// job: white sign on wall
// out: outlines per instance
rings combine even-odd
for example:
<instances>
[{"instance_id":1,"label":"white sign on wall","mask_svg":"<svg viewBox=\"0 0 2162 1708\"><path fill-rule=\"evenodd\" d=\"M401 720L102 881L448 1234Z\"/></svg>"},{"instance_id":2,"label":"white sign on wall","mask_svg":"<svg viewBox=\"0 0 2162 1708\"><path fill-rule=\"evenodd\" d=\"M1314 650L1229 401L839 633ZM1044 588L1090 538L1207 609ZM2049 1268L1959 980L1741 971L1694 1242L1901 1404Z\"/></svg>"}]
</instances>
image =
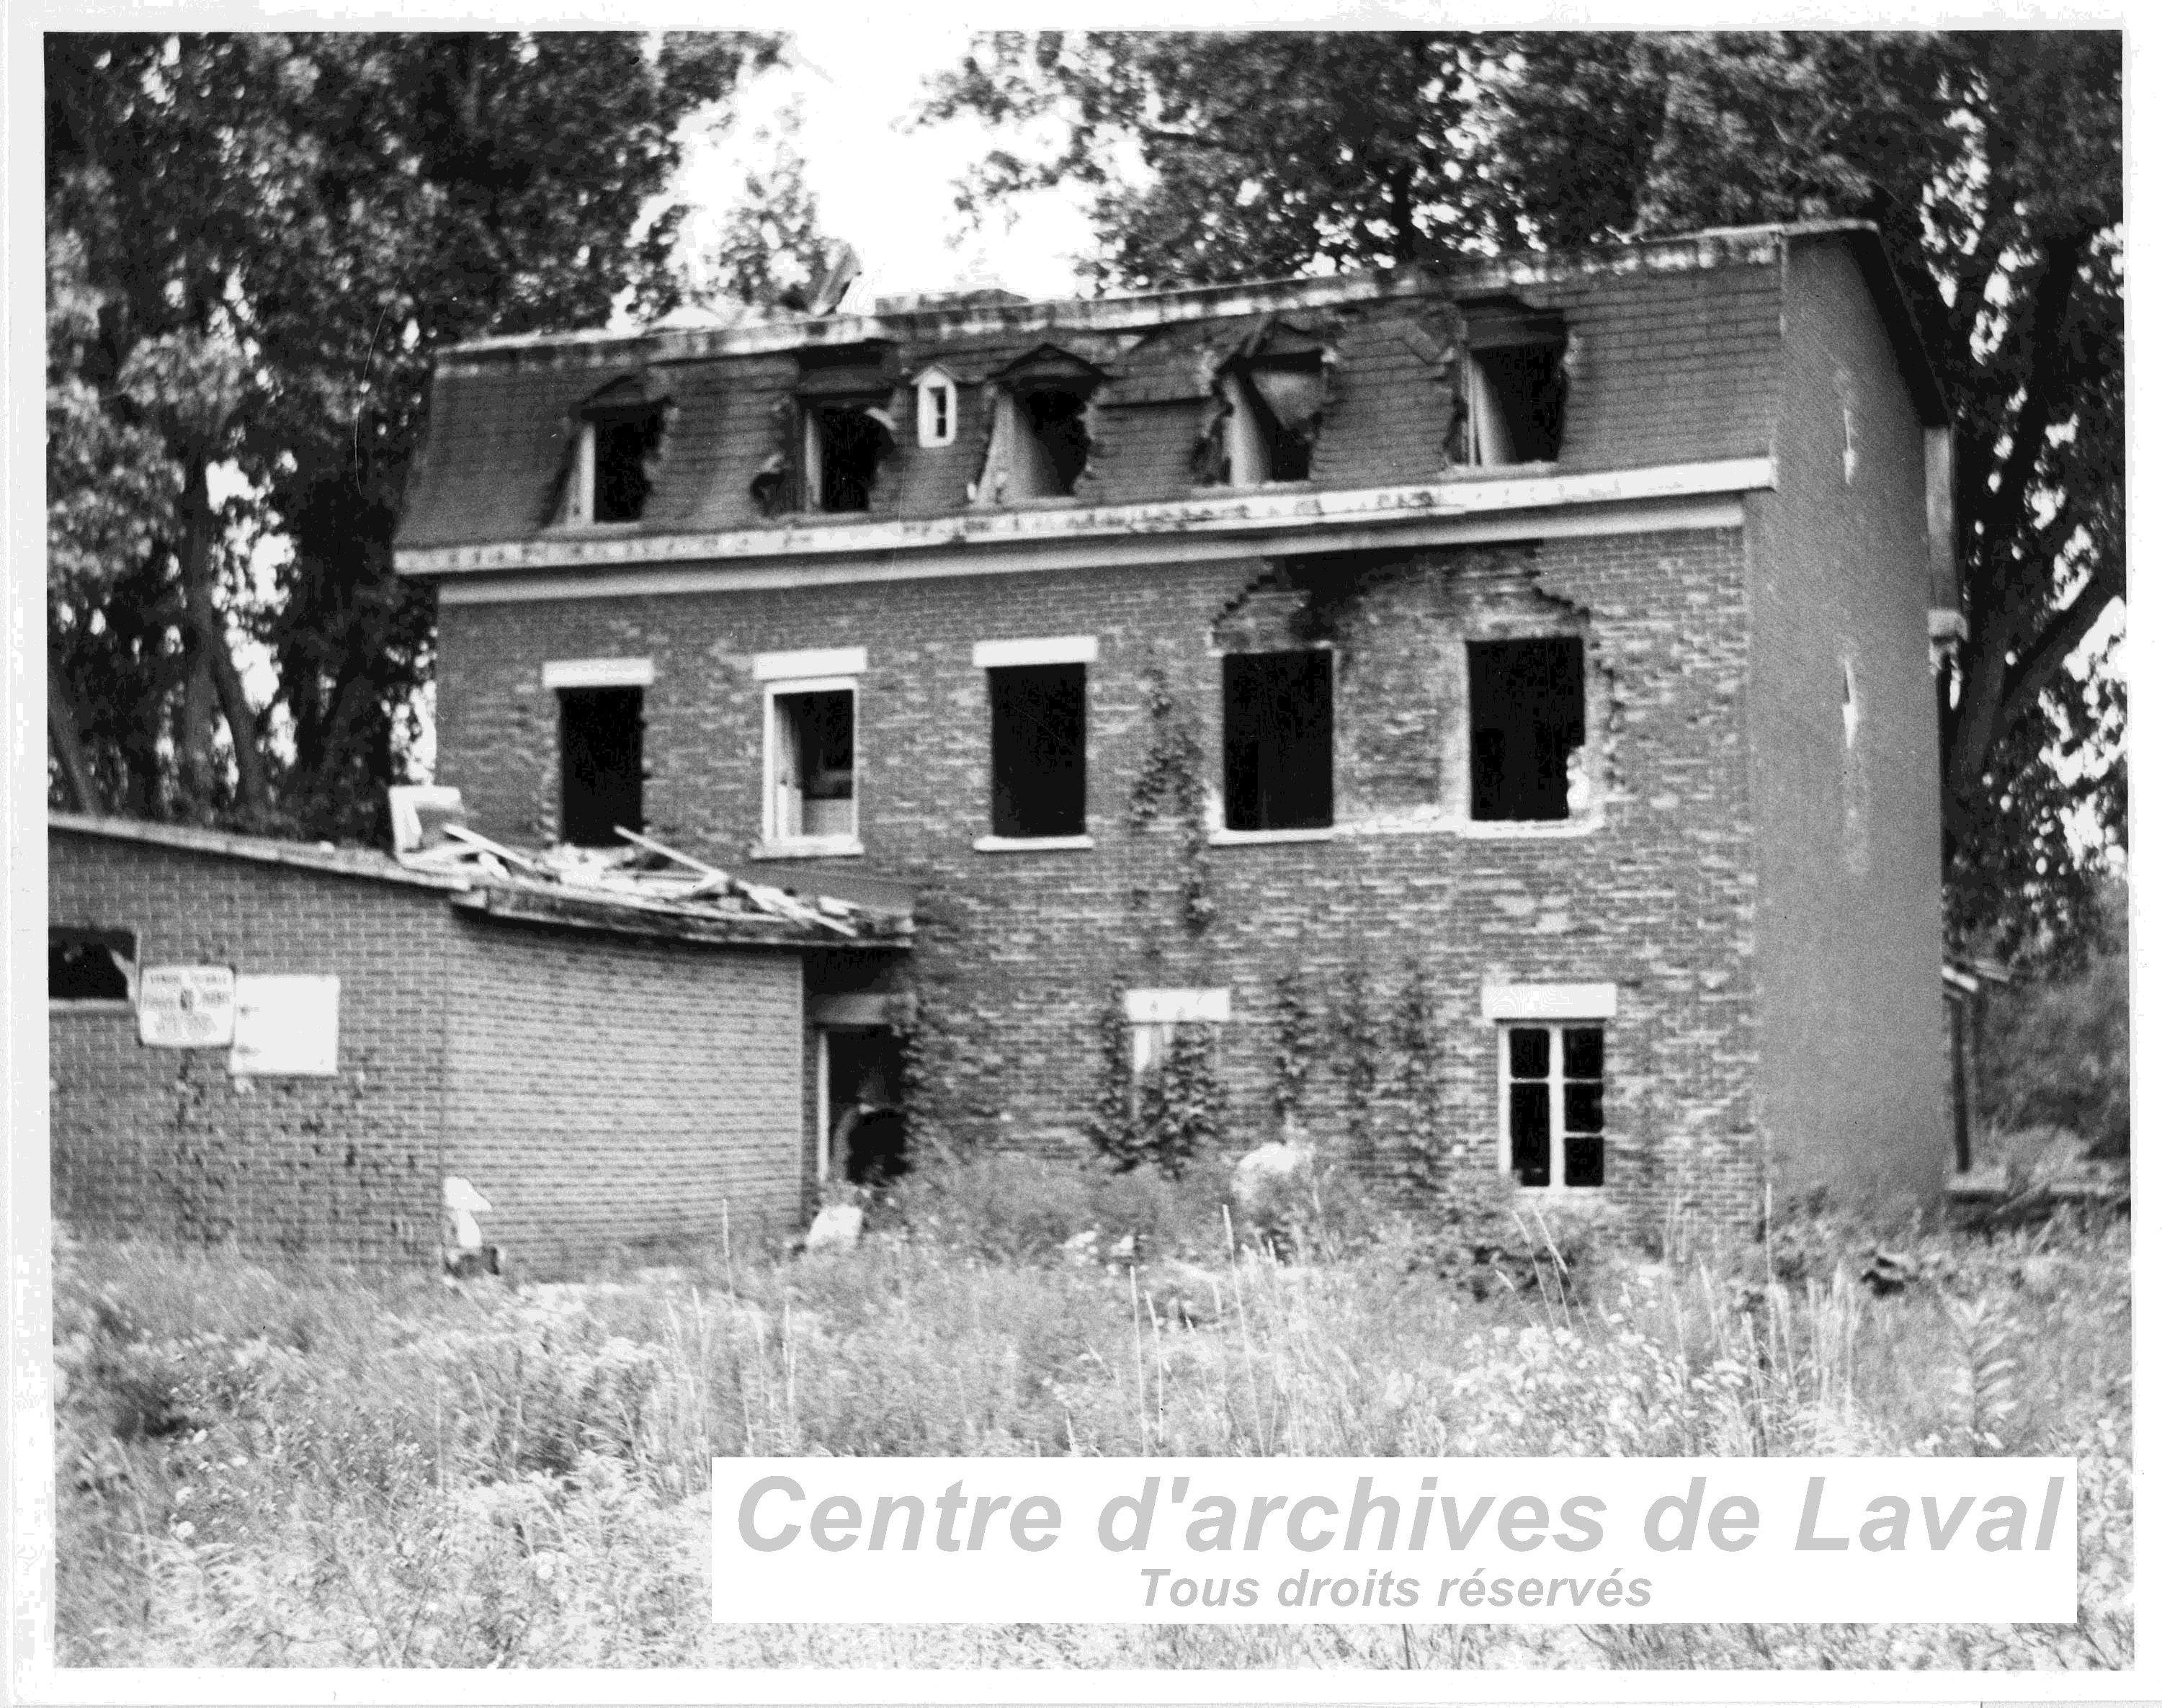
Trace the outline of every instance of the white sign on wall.
<instances>
[{"instance_id":1,"label":"white sign on wall","mask_svg":"<svg viewBox=\"0 0 2162 1708\"><path fill-rule=\"evenodd\" d=\"M230 1071L234 1077L333 1075L337 1072L339 979L334 975L248 975L237 979Z\"/></svg>"},{"instance_id":2,"label":"white sign on wall","mask_svg":"<svg viewBox=\"0 0 2162 1708\"><path fill-rule=\"evenodd\" d=\"M235 974L228 966L196 965L148 968L140 974L138 990L138 1036L143 1045L173 1048L208 1047L231 1045L234 1038Z\"/></svg>"}]
</instances>

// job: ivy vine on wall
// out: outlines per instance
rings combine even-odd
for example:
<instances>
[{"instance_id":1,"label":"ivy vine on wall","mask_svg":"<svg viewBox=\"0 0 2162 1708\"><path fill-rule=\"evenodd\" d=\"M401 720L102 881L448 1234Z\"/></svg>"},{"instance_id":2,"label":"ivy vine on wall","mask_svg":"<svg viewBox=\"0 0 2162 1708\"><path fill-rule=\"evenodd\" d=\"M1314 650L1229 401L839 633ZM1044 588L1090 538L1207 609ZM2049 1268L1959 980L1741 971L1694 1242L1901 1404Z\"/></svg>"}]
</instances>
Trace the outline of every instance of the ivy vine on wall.
<instances>
[{"instance_id":1,"label":"ivy vine on wall","mask_svg":"<svg viewBox=\"0 0 2162 1708\"><path fill-rule=\"evenodd\" d=\"M1138 832L1156 823L1173 823L1181 833L1180 915L1188 932L1204 932L1216 916L1216 903L1209 891L1206 858L1208 832L1203 748L1192 718L1175 697L1161 668L1146 672L1149 744L1131 791L1127 817L1130 828Z\"/></svg>"}]
</instances>

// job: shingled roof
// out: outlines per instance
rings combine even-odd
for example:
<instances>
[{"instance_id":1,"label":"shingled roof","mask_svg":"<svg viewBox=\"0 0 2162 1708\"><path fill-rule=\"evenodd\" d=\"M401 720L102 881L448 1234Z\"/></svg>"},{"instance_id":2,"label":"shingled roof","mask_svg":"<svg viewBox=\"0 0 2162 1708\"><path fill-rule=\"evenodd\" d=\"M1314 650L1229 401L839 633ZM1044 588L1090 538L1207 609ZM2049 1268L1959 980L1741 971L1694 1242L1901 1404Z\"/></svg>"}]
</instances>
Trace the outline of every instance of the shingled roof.
<instances>
[{"instance_id":1,"label":"shingled roof","mask_svg":"<svg viewBox=\"0 0 2162 1708\"><path fill-rule=\"evenodd\" d=\"M1842 223L1748 228L1566 253L1515 255L1444 272L1427 268L1058 303L981 300L885 314L486 340L447 349L436 363L426 445L410 484L398 542L401 569L429 573L428 553L566 534L561 494L582 421L611 400L634 395L668 411L650 490L636 520L608 525L634 558L636 540L933 518L969 512L990 433L995 381L1005 368L1047 350L1095 369L1087 473L1065 504L1130 505L1193 496L1222 364L1277 329L1325 354L1330 387L1306 486L1326 492L1432 480L1450 465L1462 305L1498 298L1566 317L1572 332L1569 431L1558 457L1560 472L1713 462L1767 452L1779 332L1781 246L1830 241L1852 248L1880 302L1925 423L1944 420L1944 405L1872 227ZM904 429L880 469L867 513L815 517L762 500L754 483L795 453L796 414L814 372L844 370L884 400L884 416L913 428L912 379L935 363L958 384L957 431L951 445L926 447Z\"/></svg>"}]
</instances>

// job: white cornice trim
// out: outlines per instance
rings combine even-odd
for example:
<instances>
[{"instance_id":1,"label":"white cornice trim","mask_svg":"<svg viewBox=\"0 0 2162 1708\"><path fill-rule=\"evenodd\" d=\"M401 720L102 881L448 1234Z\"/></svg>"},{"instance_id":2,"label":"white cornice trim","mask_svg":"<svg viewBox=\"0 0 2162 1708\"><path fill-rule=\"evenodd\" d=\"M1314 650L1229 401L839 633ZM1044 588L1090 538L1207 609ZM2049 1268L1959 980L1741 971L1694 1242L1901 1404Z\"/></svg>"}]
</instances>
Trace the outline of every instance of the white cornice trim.
<instances>
[{"instance_id":1,"label":"white cornice trim","mask_svg":"<svg viewBox=\"0 0 2162 1708\"><path fill-rule=\"evenodd\" d=\"M1175 534L1048 542L1029 548L951 550L875 559L769 561L761 563L663 565L574 572L558 570L447 580L439 587L439 603L450 606L817 588L985 575L1163 567L1326 551L1424 549L1533 541L1741 528L1746 520L1742 496L1738 494L1413 520L1386 525L1340 526L1247 535Z\"/></svg>"},{"instance_id":2,"label":"white cornice trim","mask_svg":"<svg viewBox=\"0 0 2162 1708\"><path fill-rule=\"evenodd\" d=\"M572 585L605 580L608 591L668 591L703 586L779 586L1211 557L1617 530L1614 509L1733 495L1774 485L1773 460L1762 457L1598 473L1466 478L1349 491L1251 492L1155 504L974 512L922 520L793 526L693 535L540 540L468 546L400 550L394 561L401 575L446 577L441 595L452 603L509 596L499 583L467 596L459 581L514 573L522 584L536 571L585 572L547 579ZM1693 523L1651 522L1646 527L1733 525L1726 520ZM1586 526L1558 526L1558 517L1583 511Z\"/></svg>"}]
</instances>

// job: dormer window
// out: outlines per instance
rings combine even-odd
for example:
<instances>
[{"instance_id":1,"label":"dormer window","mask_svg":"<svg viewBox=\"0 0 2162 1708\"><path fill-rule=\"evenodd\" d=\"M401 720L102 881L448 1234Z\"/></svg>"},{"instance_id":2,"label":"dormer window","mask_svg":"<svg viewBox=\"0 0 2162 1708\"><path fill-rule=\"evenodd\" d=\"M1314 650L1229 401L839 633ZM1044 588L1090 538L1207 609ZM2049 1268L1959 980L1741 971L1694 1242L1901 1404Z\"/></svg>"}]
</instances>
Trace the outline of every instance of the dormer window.
<instances>
[{"instance_id":1,"label":"dormer window","mask_svg":"<svg viewBox=\"0 0 2162 1708\"><path fill-rule=\"evenodd\" d=\"M841 403L810 405L805 410L804 486L808 507L827 514L868 511L880 463L894 445L891 415L875 405Z\"/></svg>"},{"instance_id":2,"label":"dormer window","mask_svg":"<svg viewBox=\"0 0 2162 1708\"><path fill-rule=\"evenodd\" d=\"M896 424L889 406L898 375L891 365L891 347L882 344L861 344L801 353L797 405L800 429L798 504L802 509L824 513L859 514L870 510L882 462L895 447Z\"/></svg>"},{"instance_id":3,"label":"dormer window","mask_svg":"<svg viewBox=\"0 0 2162 1708\"><path fill-rule=\"evenodd\" d=\"M1291 327L1272 324L1248 340L1219 373L1217 391L1222 407L1213 458L1214 479L1240 488L1309 479L1318 422L1328 405L1330 353L1319 340Z\"/></svg>"},{"instance_id":4,"label":"dormer window","mask_svg":"<svg viewBox=\"0 0 2162 1708\"><path fill-rule=\"evenodd\" d=\"M1567 328L1559 316L1534 313L1515 303L1465 306L1464 395L1466 462L1475 467L1494 467L1555 461L1561 442L1566 391Z\"/></svg>"},{"instance_id":5,"label":"dormer window","mask_svg":"<svg viewBox=\"0 0 2162 1708\"><path fill-rule=\"evenodd\" d=\"M933 367L918 376L915 383L918 444L924 448L941 448L953 444L958 431L958 389L953 378L942 368Z\"/></svg>"},{"instance_id":6,"label":"dormer window","mask_svg":"<svg viewBox=\"0 0 2162 1708\"><path fill-rule=\"evenodd\" d=\"M666 398L651 390L645 375L630 375L610 384L586 401L578 411L572 465L566 480L558 520L571 525L636 522L643 517L661 456L668 411Z\"/></svg>"},{"instance_id":7,"label":"dormer window","mask_svg":"<svg viewBox=\"0 0 2162 1708\"><path fill-rule=\"evenodd\" d=\"M1092 447L1088 408L1102 375L1093 365L1047 345L1000 375L994 400L991 441L974 495L977 503L995 504L1070 495L1086 471Z\"/></svg>"}]
</instances>

